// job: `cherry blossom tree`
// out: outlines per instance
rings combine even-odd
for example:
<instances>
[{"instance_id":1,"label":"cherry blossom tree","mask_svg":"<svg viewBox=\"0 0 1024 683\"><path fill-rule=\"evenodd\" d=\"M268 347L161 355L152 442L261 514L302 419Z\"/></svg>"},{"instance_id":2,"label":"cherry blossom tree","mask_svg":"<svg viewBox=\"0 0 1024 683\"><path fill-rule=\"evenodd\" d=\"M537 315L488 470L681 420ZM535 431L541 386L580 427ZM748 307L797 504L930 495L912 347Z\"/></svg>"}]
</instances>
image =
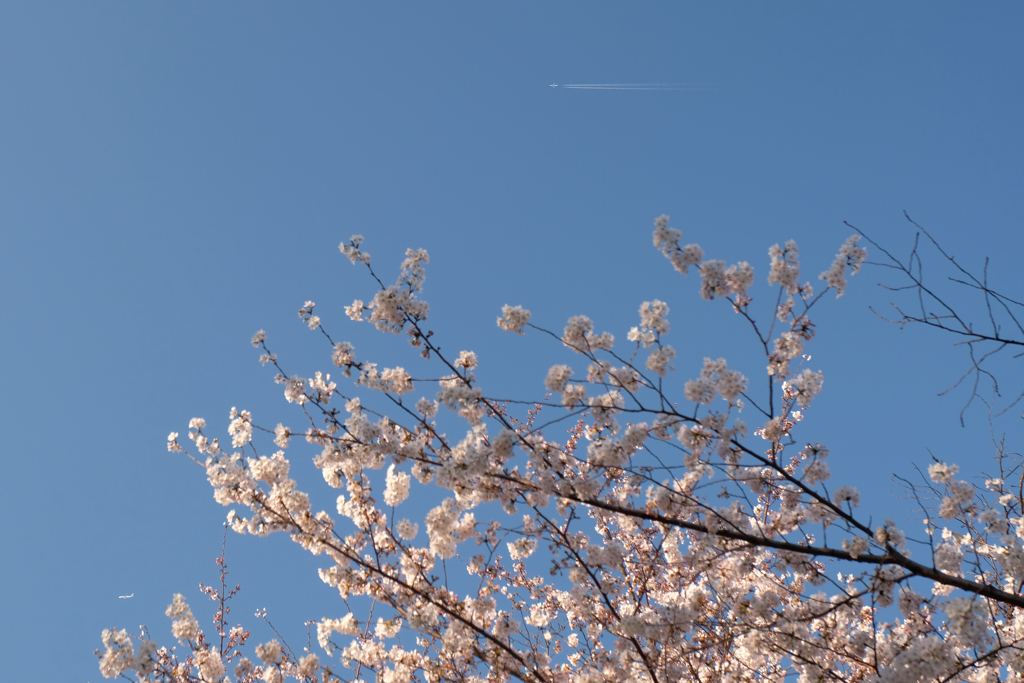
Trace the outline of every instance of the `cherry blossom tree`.
<instances>
[{"instance_id":1,"label":"cherry blossom tree","mask_svg":"<svg viewBox=\"0 0 1024 683\"><path fill-rule=\"evenodd\" d=\"M407 338L422 360L411 359L423 380L401 367L381 367L329 333L310 300L298 314L326 343L324 355L353 386L342 390L325 370L307 378L288 374L262 330L251 339L263 364L275 367L293 421L274 424L232 408L224 448L200 417L190 421L186 440L171 432L167 447L202 466L234 532L262 536L281 531L324 562L318 577L336 590L352 612L316 615L317 651L297 655L278 639L254 647L254 662L241 654L251 632L228 626L223 558L220 590L203 588L217 604L216 637L207 637L181 595L166 609L182 655L142 634L104 630L101 674L152 681L420 681L478 681L544 683L807 681L1024 681L1024 498L1019 460L996 440L995 472L977 486L961 478L957 464L933 462L920 482L905 484L926 515L922 529L904 529L882 516L861 513L859 491L848 485L831 486L828 445L801 441L801 424L825 381L805 351L815 337L812 309L840 296L867 258L858 233L846 240L814 286L802 278L797 244L770 247L767 282L778 290L763 319L755 315L753 265L708 259L662 216L655 223L653 243L683 277L695 270L703 300L718 300L751 325L764 366L750 379L723 359L705 358L696 377L674 371L668 306L660 300L645 301L624 345L583 315L570 318L561 334L534 324L529 310L505 305L496 324L511 333L549 335L560 358L542 379L548 394L530 403L502 400L476 380L477 355L443 353L427 323L430 308L422 298L428 254L408 249L396 284L384 285L358 235L339 247L378 286L368 304L358 299L345 309L350 318ZM310 452L328 487L340 489L335 511L317 511L289 473L288 448ZM929 324L958 334L959 317L935 317L926 311L896 321ZM888 263L925 292L916 249L909 265ZM422 519L402 513L411 495L437 503ZM1009 343L994 321L995 335L965 327L976 342ZM993 301L987 282L965 279ZM910 553L908 534L920 541Z\"/></svg>"}]
</instances>

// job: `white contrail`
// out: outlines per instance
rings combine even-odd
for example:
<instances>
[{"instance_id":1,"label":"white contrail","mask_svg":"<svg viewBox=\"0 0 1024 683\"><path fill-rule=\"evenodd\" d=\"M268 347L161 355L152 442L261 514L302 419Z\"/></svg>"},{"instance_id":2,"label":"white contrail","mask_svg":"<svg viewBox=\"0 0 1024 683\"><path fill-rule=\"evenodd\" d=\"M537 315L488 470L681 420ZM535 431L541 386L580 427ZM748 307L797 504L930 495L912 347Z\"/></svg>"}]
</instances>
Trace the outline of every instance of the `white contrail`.
<instances>
[{"instance_id":1,"label":"white contrail","mask_svg":"<svg viewBox=\"0 0 1024 683\"><path fill-rule=\"evenodd\" d=\"M700 84L675 83L675 82L670 83L581 83L565 84L561 87L663 87L694 86Z\"/></svg>"},{"instance_id":2,"label":"white contrail","mask_svg":"<svg viewBox=\"0 0 1024 683\"><path fill-rule=\"evenodd\" d=\"M698 84L664 83L575 83L558 86L563 88L572 89L613 90L658 90L665 91L669 90L682 91L689 91L704 90L709 89Z\"/></svg>"},{"instance_id":3,"label":"white contrail","mask_svg":"<svg viewBox=\"0 0 1024 683\"><path fill-rule=\"evenodd\" d=\"M564 89L606 90L629 91L705 91L709 88L688 88L646 87L568 87Z\"/></svg>"}]
</instances>

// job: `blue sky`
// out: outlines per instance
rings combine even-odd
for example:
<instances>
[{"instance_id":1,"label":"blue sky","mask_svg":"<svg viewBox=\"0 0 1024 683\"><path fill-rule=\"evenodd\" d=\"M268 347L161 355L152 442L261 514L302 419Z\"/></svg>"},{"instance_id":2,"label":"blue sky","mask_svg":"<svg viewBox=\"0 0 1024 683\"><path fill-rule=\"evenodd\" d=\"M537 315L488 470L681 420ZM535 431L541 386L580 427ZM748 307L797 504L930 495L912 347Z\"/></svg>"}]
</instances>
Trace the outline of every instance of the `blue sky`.
<instances>
[{"instance_id":1,"label":"blue sky","mask_svg":"<svg viewBox=\"0 0 1024 683\"><path fill-rule=\"evenodd\" d=\"M382 362L412 358L400 342L343 320L342 306L372 296L371 282L336 251L339 242L359 232L385 280L392 280L406 246L430 251L426 296L445 346L474 349L481 358L480 376L492 393L537 398L547 366L573 360L537 335L516 339L493 326L502 304L519 303L552 330L580 312L623 339L644 299L670 303L679 382L697 374L703 356L743 359L751 338L727 309L699 300L697 279L678 276L650 244L653 219L664 213L712 258L750 261L763 283L771 243L797 240L809 279L823 271L853 224L904 254L912 237L904 209L972 267L991 255L994 282L1013 296L1024 214L1024 46L1018 38L1024 7L1016 4L898 3L219 3L37 2L0 8L0 348L5 378L0 407L7 489L0 503L0 648L10 680L96 680L100 630L148 624L160 642L172 643L164 609L175 592L184 592L204 625L213 612L199 602L197 583L215 581L223 515L198 467L165 451L165 437L199 414L223 433L231 406L250 409L263 424L285 420L288 407L247 341L261 327L294 373L329 370L329 355L294 314L310 298L330 330ZM963 371L964 357L943 338L884 325L867 308L888 305L877 270L868 269L818 315L819 336L809 349L827 381L806 422L833 450L832 469L884 515L900 508L888 479L935 454L970 469L990 454L980 412L962 429L955 418L965 396L935 397ZM302 621L345 613L314 574L317 563L286 538L230 538L228 565L243 589L234 616L251 625L258 606L294 641L305 637ZM605 91L550 88L549 83L697 83L700 91ZM331 494L306 461L298 479L318 495ZM1020 368L1006 365L1011 386Z\"/></svg>"}]
</instances>

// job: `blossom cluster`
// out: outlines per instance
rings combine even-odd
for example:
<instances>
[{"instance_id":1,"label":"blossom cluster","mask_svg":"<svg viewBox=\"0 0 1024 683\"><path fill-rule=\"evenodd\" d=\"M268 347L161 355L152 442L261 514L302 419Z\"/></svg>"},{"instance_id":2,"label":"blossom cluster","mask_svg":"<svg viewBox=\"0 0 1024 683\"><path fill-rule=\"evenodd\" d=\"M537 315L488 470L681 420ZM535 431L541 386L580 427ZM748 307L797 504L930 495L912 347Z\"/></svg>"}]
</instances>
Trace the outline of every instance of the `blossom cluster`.
<instances>
[{"instance_id":1,"label":"blossom cluster","mask_svg":"<svg viewBox=\"0 0 1024 683\"><path fill-rule=\"evenodd\" d=\"M167 609L175 639L192 654L183 663L145 638L136 649L126 631L104 630L100 672L109 677L134 670L142 680L231 680L227 664L238 681L335 680L343 667L352 680L577 683L688 681L1024 681L1024 525L1020 495L998 475L981 487L959 478L957 465L935 462L912 491L919 500L935 500L919 545L891 519L861 513L861 493L851 485L830 486L829 447L800 440L807 417L820 409L825 373L810 367L806 347L815 337L810 314L821 296L800 279L799 249L793 241L769 248L768 286L780 286L765 327L754 321L754 267L707 258L662 216L655 221L654 244L682 275L697 267L703 299L724 299L752 325L762 354L754 361L705 358L697 378L674 378L668 303L655 299L640 304L640 324L627 332L634 356L619 356L611 333L596 334L589 316L572 316L559 335L532 324L529 310L505 305L496 325L519 335L535 328L549 333L586 376L561 361L552 363L540 383L550 395L520 414L511 400L493 397L476 382L481 360L471 350L448 356L423 326L429 309L421 297L429 258L424 250L407 250L398 281L345 308L351 321L368 321L384 332L404 332L439 373L413 371L357 360L351 343L333 341L323 356L354 381L342 411L330 375L278 377L297 424L261 427L249 410L230 410L230 451L208 435L205 419L190 421L187 441L171 433L168 450L187 453L203 467L217 501L226 506L231 530L261 536L283 531L324 563L317 574L342 599L316 621L316 641L323 653L297 658L277 639L256 646L254 662L207 642L182 595ZM319 510L294 478L286 452L309 454L328 487L338 490L332 511ZM821 278L840 296L867 256L852 237ZM355 235L340 250L380 282ZM310 329L323 328L309 301L299 314ZM756 410L753 440L738 412ZM252 340L276 366L262 330Z\"/></svg>"}]
</instances>

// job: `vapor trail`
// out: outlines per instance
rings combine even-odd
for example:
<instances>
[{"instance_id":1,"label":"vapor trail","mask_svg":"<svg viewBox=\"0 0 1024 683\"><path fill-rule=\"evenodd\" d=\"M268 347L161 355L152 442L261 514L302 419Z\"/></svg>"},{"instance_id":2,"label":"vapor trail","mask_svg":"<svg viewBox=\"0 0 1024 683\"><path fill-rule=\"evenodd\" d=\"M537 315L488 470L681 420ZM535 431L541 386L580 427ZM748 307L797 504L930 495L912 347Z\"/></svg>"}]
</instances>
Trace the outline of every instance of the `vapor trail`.
<instances>
[{"instance_id":1,"label":"vapor trail","mask_svg":"<svg viewBox=\"0 0 1024 683\"><path fill-rule=\"evenodd\" d=\"M567 84L559 86L568 89L613 90L637 90L660 91L694 91L707 90L708 88L695 84L661 83L578 83L574 84Z\"/></svg>"},{"instance_id":2,"label":"vapor trail","mask_svg":"<svg viewBox=\"0 0 1024 683\"><path fill-rule=\"evenodd\" d=\"M690 83L576 83L572 84L565 84L560 87L673 87L696 86L700 86L700 84Z\"/></svg>"},{"instance_id":3,"label":"vapor trail","mask_svg":"<svg viewBox=\"0 0 1024 683\"><path fill-rule=\"evenodd\" d=\"M590 86L588 87L565 87L565 89L605 90L634 91L705 91L709 88L670 88L648 87L598 87Z\"/></svg>"}]
</instances>

